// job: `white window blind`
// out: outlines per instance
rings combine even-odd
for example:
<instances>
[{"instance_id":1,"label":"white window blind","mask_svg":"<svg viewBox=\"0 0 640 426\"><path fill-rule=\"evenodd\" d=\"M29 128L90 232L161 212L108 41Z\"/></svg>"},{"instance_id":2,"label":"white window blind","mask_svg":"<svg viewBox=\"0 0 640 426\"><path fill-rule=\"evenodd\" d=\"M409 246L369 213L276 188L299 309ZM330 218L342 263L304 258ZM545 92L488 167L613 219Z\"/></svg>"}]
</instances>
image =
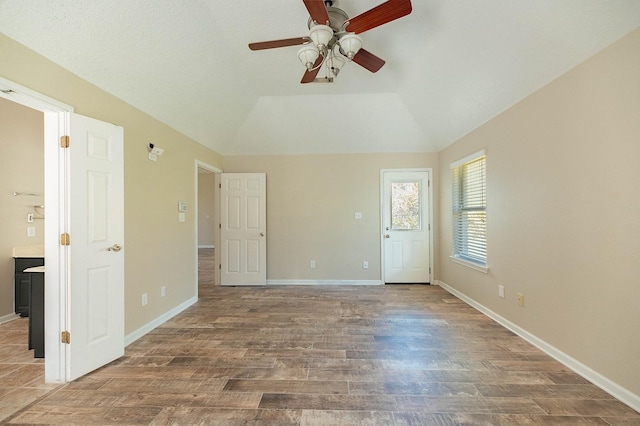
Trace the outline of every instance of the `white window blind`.
<instances>
[{"instance_id":1,"label":"white window blind","mask_svg":"<svg viewBox=\"0 0 640 426\"><path fill-rule=\"evenodd\" d=\"M476 158L465 158L463 162L457 162L452 165L453 199L453 240L454 250L453 257L461 260L470 262L485 267L487 262L486 241L486 174L485 169L486 157L482 151Z\"/></svg>"}]
</instances>

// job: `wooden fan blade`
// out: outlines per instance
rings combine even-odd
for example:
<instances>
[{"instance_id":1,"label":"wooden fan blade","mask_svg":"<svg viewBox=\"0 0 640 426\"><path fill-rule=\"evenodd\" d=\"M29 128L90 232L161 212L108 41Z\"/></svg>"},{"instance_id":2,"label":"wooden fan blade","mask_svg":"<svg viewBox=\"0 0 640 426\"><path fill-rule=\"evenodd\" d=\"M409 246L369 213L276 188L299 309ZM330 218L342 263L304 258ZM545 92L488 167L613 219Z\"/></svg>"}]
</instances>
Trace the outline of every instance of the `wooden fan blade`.
<instances>
[{"instance_id":1,"label":"wooden fan blade","mask_svg":"<svg viewBox=\"0 0 640 426\"><path fill-rule=\"evenodd\" d=\"M412 10L411 0L389 0L349 20L346 31L358 34L410 14Z\"/></svg>"},{"instance_id":2,"label":"wooden fan blade","mask_svg":"<svg viewBox=\"0 0 640 426\"><path fill-rule=\"evenodd\" d=\"M324 58L320 55L316 60L311 71L307 70L303 76L302 80L301 81L302 84L311 83L314 81L318 73L319 72Z\"/></svg>"},{"instance_id":3,"label":"wooden fan blade","mask_svg":"<svg viewBox=\"0 0 640 426\"><path fill-rule=\"evenodd\" d=\"M251 50L260 50L291 46L304 44L311 41L309 37L297 37L299 38L294 38L277 40L261 42L251 43L248 45Z\"/></svg>"},{"instance_id":4,"label":"wooden fan blade","mask_svg":"<svg viewBox=\"0 0 640 426\"><path fill-rule=\"evenodd\" d=\"M380 70L385 63L385 61L375 55L364 49L360 49L357 54L353 57L353 61L373 73L374 73Z\"/></svg>"},{"instance_id":5,"label":"wooden fan blade","mask_svg":"<svg viewBox=\"0 0 640 426\"><path fill-rule=\"evenodd\" d=\"M323 0L303 0L312 20L321 25L326 25L330 19Z\"/></svg>"}]
</instances>

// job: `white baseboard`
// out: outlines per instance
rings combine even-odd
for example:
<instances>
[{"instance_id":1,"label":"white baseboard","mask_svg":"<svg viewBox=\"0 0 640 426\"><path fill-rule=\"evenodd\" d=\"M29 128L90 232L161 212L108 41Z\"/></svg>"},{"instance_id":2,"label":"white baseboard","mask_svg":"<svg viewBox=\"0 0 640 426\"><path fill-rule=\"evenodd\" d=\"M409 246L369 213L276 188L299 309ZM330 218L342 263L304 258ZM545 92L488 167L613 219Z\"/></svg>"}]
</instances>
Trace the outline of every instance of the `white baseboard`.
<instances>
[{"instance_id":1,"label":"white baseboard","mask_svg":"<svg viewBox=\"0 0 640 426\"><path fill-rule=\"evenodd\" d=\"M0 324L3 324L19 318L20 318L20 315L13 313L11 314L5 315L1 317L0 318Z\"/></svg>"},{"instance_id":2,"label":"white baseboard","mask_svg":"<svg viewBox=\"0 0 640 426\"><path fill-rule=\"evenodd\" d=\"M197 295L171 310L163 314L152 321L148 323L126 336L124 340L125 347L134 342L152 330L186 309L192 305L198 300Z\"/></svg>"},{"instance_id":3,"label":"white baseboard","mask_svg":"<svg viewBox=\"0 0 640 426\"><path fill-rule=\"evenodd\" d=\"M632 392L616 383L555 347L489 309L443 282L439 280L438 284L444 289L513 332L521 337L564 365L573 371L637 411L640 411L640 396Z\"/></svg>"},{"instance_id":4,"label":"white baseboard","mask_svg":"<svg viewBox=\"0 0 640 426\"><path fill-rule=\"evenodd\" d=\"M214 250L215 246L213 245L198 245L198 249L204 249L213 248Z\"/></svg>"},{"instance_id":5,"label":"white baseboard","mask_svg":"<svg viewBox=\"0 0 640 426\"><path fill-rule=\"evenodd\" d=\"M379 280L267 280L267 285L271 286L288 285L308 286L319 285L341 286L342 285L346 286L349 285L383 285L383 282Z\"/></svg>"}]
</instances>

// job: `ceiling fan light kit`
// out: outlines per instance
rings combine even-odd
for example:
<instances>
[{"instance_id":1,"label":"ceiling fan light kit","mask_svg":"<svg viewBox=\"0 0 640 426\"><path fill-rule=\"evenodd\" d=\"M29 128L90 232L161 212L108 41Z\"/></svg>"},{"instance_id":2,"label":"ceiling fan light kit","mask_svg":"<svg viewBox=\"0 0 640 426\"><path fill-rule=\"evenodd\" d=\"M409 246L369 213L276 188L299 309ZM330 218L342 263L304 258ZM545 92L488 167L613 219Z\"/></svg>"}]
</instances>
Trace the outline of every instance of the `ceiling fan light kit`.
<instances>
[{"instance_id":1,"label":"ceiling fan light kit","mask_svg":"<svg viewBox=\"0 0 640 426\"><path fill-rule=\"evenodd\" d=\"M320 54L318 50L315 46L309 45L304 45L298 52L298 58L302 63L309 71L312 70L315 62L318 58Z\"/></svg>"},{"instance_id":2,"label":"ceiling fan light kit","mask_svg":"<svg viewBox=\"0 0 640 426\"><path fill-rule=\"evenodd\" d=\"M314 44L318 49L321 52L326 50L330 42L334 36L334 30L330 27L326 25L314 25L310 30L310 34L309 36Z\"/></svg>"},{"instance_id":3,"label":"ceiling fan light kit","mask_svg":"<svg viewBox=\"0 0 640 426\"><path fill-rule=\"evenodd\" d=\"M249 43L250 50L260 50L299 45L304 45L298 52L298 58L306 68L301 83L317 82L316 77L322 65L326 66L329 74L324 81L332 82L346 63L352 61L373 73L377 72L386 62L363 48L363 42L359 34L376 27L407 15L412 11L411 0L389 0L353 18L349 19L348 15L342 10L332 6L333 1L313 0L302 0L310 15L308 22L309 36L263 42Z\"/></svg>"},{"instance_id":4,"label":"ceiling fan light kit","mask_svg":"<svg viewBox=\"0 0 640 426\"><path fill-rule=\"evenodd\" d=\"M340 47L349 60L352 60L358 52L362 47L362 40L359 36L354 33L348 33L339 38L339 43Z\"/></svg>"}]
</instances>

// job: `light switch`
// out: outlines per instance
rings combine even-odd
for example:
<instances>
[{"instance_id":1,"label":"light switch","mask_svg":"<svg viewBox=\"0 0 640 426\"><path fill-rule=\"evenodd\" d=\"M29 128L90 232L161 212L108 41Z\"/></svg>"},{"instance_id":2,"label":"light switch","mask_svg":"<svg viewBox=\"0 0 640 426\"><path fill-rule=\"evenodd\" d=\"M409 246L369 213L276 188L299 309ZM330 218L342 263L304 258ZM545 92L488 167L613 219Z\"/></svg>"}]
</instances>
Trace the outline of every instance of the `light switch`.
<instances>
[{"instance_id":1,"label":"light switch","mask_svg":"<svg viewBox=\"0 0 640 426\"><path fill-rule=\"evenodd\" d=\"M27 237L35 237L36 235L36 228L34 227L27 227Z\"/></svg>"},{"instance_id":2,"label":"light switch","mask_svg":"<svg viewBox=\"0 0 640 426\"><path fill-rule=\"evenodd\" d=\"M360 212L355 212L354 218L358 220L361 219L362 219L362 213Z\"/></svg>"}]
</instances>

